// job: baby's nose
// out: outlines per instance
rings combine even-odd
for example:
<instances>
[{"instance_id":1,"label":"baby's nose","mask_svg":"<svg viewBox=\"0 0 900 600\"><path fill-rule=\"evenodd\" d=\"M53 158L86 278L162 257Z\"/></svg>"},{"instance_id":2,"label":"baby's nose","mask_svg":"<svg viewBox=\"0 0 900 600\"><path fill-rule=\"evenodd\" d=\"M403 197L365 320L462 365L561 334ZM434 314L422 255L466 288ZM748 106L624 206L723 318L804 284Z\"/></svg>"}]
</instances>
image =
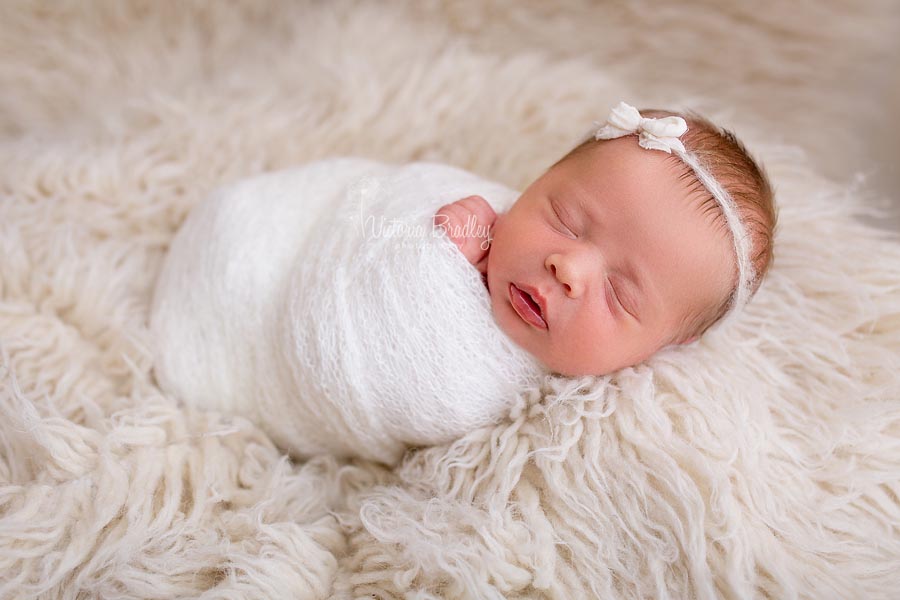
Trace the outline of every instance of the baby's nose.
<instances>
[{"instance_id":1,"label":"baby's nose","mask_svg":"<svg viewBox=\"0 0 900 600\"><path fill-rule=\"evenodd\" d=\"M548 268L556 279L563 285L566 295L570 297L577 297L580 293L580 284L578 275L570 263L572 261L566 261L563 256L555 254L548 257L545 263L546 268Z\"/></svg>"},{"instance_id":2,"label":"baby's nose","mask_svg":"<svg viewBox=\"0 0 900 600\"><path fill-rule=\"evenodd\" d=\"M550 264L550 269L553 275L559 279L557 275L557 269L555 264L551 263ZM560 283L562 283L568 295L571 291L571 286L567 283L563 281Z\"/></svg>"}]
</instances>

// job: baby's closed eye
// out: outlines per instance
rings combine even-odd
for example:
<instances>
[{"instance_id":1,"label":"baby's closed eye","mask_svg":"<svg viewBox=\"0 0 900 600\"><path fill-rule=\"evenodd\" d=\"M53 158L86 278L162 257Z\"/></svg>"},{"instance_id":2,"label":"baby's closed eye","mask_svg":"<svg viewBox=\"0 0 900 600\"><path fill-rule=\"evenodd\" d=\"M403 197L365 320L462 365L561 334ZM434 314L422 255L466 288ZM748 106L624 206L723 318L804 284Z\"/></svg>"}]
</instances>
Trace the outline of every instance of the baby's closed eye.
<instances>
[{"instance_id":1,"label":"baby's closed eye","mask_svg":"<svg viewBox=\"0 0 900 600\"><path fill-rule=\"evenodd\" d=\"M563 230L560 232L571 237L577 237L571 224L570 215L567 214L564 207L561 203L556 202L555 200L551 199L550 204L553 215L556 222Z\"/></svg>"}]
</instances>

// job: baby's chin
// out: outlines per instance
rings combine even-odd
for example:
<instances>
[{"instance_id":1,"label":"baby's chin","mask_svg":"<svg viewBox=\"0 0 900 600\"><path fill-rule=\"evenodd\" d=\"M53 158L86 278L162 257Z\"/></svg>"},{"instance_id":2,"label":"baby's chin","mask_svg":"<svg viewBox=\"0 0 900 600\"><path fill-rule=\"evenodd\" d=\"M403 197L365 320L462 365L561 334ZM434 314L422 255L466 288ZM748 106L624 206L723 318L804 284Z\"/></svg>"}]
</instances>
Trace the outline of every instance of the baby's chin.
<instances>
[{"instance_id":1,"label":"baby's chin","mask_svg":"<svg viewBox=\"0 0 900 600\"><path fill-rule=\"evenodd\" d=\"M584 360L569 360L565 356L558 360L554 357L535 357L555 372L569 377L594 376L598 377L607 375L644 363L665 347L660 343L654 347L637 356L623 357L606 357L598 358L591 362Z\"/></svg>"},{"instance_id":2,"label":"baby's chin","mask_svg":"<svg viewBox=\"0 0 900 600\"><path fill-rule=\"evenodd\" d=\"M620 365L612 366L587 365L580 362L570 362L564 359L560 360L556 357L548 357L537 356L532 353L535 358L550 371L559 375L570 377L601 377L615 372L638 363L626 362Z\"/></svg>"}]
</instances>

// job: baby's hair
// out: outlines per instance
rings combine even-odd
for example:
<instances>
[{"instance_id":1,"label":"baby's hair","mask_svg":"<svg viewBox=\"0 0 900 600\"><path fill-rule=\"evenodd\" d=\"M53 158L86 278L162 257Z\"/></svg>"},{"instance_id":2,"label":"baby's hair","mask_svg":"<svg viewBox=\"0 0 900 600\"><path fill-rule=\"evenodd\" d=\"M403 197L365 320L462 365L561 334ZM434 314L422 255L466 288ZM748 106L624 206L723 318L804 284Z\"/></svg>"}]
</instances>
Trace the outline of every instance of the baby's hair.
<instances>
[{"instance_id":1,"label":"baby's hair","mask_svg":"<svg viewBox=\"0 0 900 600\"><path fill-rule=\"evenodd\" d=\"M775 204L773 187L763 169L752 157L733 132L720 127L693 111L679 112L657 109L640 109L641 116L651 118L682 117L688 125L688 131L680 137L684 145L731 196L751 240L751 261L756 275L750 286L751 297L755 294L774 259L774 234L777 222L777 208ZM664 344L678 343L703 334L725 314L736 292L737 278L735 274L732 291L713 306L698 307L684 317L676 331ZM699 209L704 214L711 212L717 226L730 238L731 234L720 206L713 196L699 180L691 168L673 153L671 159L679 162L682 179L690 180L690 189L702 198ZM592 146L603 142L590 138L571 151L562 160Z\"/></svg>"}]
</instances>

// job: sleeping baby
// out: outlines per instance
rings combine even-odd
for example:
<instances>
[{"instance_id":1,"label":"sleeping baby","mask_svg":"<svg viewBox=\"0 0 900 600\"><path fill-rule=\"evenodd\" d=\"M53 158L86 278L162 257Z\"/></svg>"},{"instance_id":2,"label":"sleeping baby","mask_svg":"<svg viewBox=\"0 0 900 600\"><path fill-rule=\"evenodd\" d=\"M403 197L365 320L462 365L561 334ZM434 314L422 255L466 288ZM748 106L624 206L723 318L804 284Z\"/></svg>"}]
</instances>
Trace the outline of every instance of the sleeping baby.
<instances>
[{"instance_id":1,"label":"sleeping baby","mask_svg":"<svg viewBox=\"0 0 900 600\"><path fill-rule=\"evenodd\" d=\"M471 196L442 207L434 218L487 280L494 317L509 337L551 369L565 375L601 375L641 362L665 346L691 342L751 297L771 263L775 216L772 190L763 172L734 137L697 116L681 117L666 111L639 111L623 103L614 109L608 122L530 185L507 213L498 216L484 197Z\"/></svg>"},{"instance_id":2,"label":"sleeping baby","mask_svg":"<svg viewBox=\"0 0 900 600\"><path fill-rule=\"evenodd\" d=\"M155 345L155 374L162 388L190 406L241 415L260 425L283 450L298 458L325 452L394 464L409 447L443 443L501 419L548 374L601 376L642 361L668 345L688 343L739 311L755 292L771 261L775 213L771 188L762 171L733 136L698 116L636 109L622 102L585 139L521 193L452 166L424 162L398 166L360 158L329 159L248 179L216 191L192 211L173 241L156 285L150 323Z\"/></svg>"}]
</instances>

